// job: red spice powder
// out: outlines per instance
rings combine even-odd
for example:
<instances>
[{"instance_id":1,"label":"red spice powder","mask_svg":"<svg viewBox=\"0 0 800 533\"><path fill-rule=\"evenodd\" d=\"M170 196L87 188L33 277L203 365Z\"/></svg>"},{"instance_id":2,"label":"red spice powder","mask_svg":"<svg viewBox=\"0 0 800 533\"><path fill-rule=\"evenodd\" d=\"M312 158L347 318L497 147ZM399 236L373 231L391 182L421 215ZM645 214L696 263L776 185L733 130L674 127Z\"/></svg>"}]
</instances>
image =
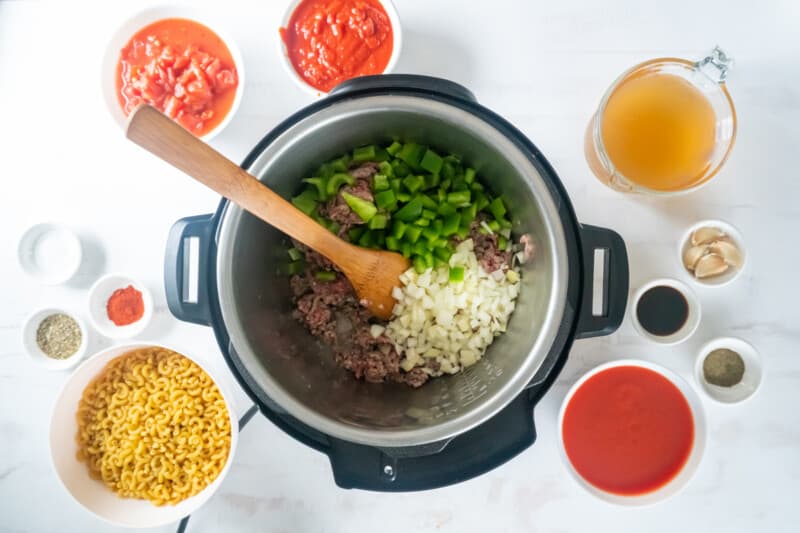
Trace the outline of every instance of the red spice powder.
<instances>
[{"instance_id":1,"label":"red spice powder","mask_svg":"<svg viewBox=\"0 0 800 533\"><path fill-rule=\"evenodd\" d=\"M142 318L144 311L144 305L142 293L130 285L128 287L114 291L108 301L106 306L109 319L117 326L122 326L131 324Z\"/></svg>"}]
</instances>

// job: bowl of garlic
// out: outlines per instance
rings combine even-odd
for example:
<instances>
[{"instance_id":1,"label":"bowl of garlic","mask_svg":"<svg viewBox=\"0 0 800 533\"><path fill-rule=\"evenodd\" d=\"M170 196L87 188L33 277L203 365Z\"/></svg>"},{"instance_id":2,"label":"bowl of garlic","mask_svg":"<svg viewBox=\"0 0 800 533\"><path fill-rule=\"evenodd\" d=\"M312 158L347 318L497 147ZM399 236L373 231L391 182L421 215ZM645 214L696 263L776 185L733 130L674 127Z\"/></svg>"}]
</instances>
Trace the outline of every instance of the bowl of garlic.
<instances>
[{"instance_id":1,"label":"bowl of garlic","mask_svg":"<svg viewBox=\"0 0 800 533\"><path fill-rule=\"evenodd\" d=\"M679 259L684 268L697 283L707 286L720 287L732 282L743 270L746 260L746 253L741 233L731 224L718 220L703 220L690 227L685 233L679 244Z\"/></svg>"}]
</instances>

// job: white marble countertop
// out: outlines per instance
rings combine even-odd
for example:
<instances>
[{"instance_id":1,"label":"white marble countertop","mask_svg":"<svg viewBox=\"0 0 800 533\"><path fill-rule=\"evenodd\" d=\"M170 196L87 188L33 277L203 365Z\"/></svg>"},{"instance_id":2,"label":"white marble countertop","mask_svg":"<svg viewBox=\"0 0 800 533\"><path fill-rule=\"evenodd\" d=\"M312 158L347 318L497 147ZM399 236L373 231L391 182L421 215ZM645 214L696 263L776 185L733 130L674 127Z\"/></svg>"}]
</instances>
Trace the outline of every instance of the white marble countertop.
<instances>
[{"instance_id":1,"label":"white marble countertop","mask_svg":"<svg viewBox=\"0 0 800 533\"><path fill-rule=\"evenodd\" d=\"M556 384L534 411L539 437L532 448L487 475L452 487L414 494L378 494L336 488L326 457L297 443L260 416L243 431L235 463L219 492L190 520L189 531L347 532L486 531L500 532L633 531L797 531L796 507L800 493L800 331L795 309L800 293L792 280L799 264L800 184L796 163L800 138L800 5L795 1L628 1L484 2L397 0L406 42L397 70L452 78L473 90L481 102L520 126L561 174L581 221L617 229L628 243L633 288L654 277L681 276L675 257L675 241L686 227L703 216L725 219L742 230L750 259L744 275L726 289L697 289L705 314L697 334L678 347L660 347L639 338L628 321L611 337L577 342ZM61 488L50 465L47 438L50 407L67 374L46 372L32 364L21 351L20 324L38 306L56 304L86 317L86 289L102 272L123 271L141 278L154 293L158 306L156 320L141 338L157 339L220 358L210 329L175 321L166 309L161 278L164 245L170 225L180 217L213 211L219 198L123 139L105 109L99 89L99 64L109 33L141 5L133 2L0 2L0 173L5 192L0 224L0 531L114 531L79 507ZM600 362L631 356L659 362L689 379L697 349L719 335L736 335L754 344L762 354L767 375L758 395L743 405L723 406L704 401L709 425L709 446L696 476L681 494L655 507L631 509L611 506L591 497L569 477L559 458L555 434L555 415L568 386L582 373ZM600 185L589 172L582 155L582 134L602 93L620 71L644 59L662 56L701 57L717 42L738 60L728 84L739 114L739 137L728 164L708 188L667 201L620 195ZM212 144L237 161L277 122L310 102L283 73L276 52L277 28L287 0L252 1L210 2L205 8L234 34L245 56L247 80L243 103L233 123ZM77 230L90 255L78 277L65 287L42 287L23 275L16 262L16 241L27 226L47 219L64 223ZM249 406L245 394L238 394L241 412ZM111 343L95 338L95 349Z\"/></svg>"}]
</instances>

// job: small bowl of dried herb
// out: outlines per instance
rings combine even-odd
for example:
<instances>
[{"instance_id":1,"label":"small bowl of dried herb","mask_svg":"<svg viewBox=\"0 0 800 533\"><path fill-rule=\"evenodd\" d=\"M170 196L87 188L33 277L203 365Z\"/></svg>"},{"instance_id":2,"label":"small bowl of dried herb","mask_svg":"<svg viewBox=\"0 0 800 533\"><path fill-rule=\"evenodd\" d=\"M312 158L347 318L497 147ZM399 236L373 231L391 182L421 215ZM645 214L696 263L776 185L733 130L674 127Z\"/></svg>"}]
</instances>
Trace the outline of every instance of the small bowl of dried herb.
<instances>
[{"instance_id":1,"label":"small bowl of dried herb","mask_svg":"<svg viewBox=\"0 0 800 533\"><path fill-rule=\"evenodd\" d=\"M695 365L695 377L704 392L712 399L721 403L730 404L741 402L753 396L763 380L763 370L760 356L754 347L741 339L729 337L715 339L708 343L701 349Z\"/></svg>"},{"instance_id":2,"label":"small bowl of dried herb","mask_svg":"<svg viewBox=\"0 0 800 533\"><path fill-rule=\"evenodd\" d=\"M88 331L83 321L77 317L61 309L55 308L43 308L30 315L23 326L23 344L27 353L33 361L51 370L65 370L77 365L85 355L88 347Z\"/></svg>"}]
</instances>

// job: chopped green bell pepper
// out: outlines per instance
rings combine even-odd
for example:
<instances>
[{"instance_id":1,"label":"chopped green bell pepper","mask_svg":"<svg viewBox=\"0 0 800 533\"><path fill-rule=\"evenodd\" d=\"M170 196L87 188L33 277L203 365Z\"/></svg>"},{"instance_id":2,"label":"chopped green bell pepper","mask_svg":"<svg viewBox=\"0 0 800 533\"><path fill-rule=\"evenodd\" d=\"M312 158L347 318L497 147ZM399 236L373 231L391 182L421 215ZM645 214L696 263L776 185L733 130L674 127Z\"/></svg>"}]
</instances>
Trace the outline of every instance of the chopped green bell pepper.
<instances>
[{"instance_id":1,"label":"chopped green bell pepper","mask_svg":"<svg viewBox=\"0 0 800 533\"><path fill-rule=\"evenodd\" d=\"M342 192L342 197L350 208L365 222L368 222L377 213L377 209L374 203L353 195L346 192Z\"/></svg>"},{"instance_id":2,"label":"chopped green bell pepper","mask_svg":"<svg viewBox=\"0 0 800 533\"><path fill-rule=\"evenodd\" d=\"M331 176L328 180L326 186L326 193L328 197L332 197L338 194L339 189L344 185L352 185L356 182L354 178L348 174L342 173L338 173Z\"/></svg>"},{"instance_id":3,"label":"chopped green bell pepper","mask_svg":"<svg viewBox=\"0 0 800 533\"><path fill-rule=\"evenodd\" d=\"M319 271L314 273L315 279L322 281L326 281L328 282L336 280L336 273L332 271Z\"/></svg>"},{"instance_id":4,"label":"chopped green bell pepper","mask_svg":"<svg viewBox=\"0 0 800 533\"><path fill-rule=\"evenodd\" d=\"M383 174L376 174L373 178L373 190L378 191L386 190L390 188L389 180L387 176Z\"/></svg>"},{"instance_id":5,"label":"chopped green bell pepper","mask_svg":"<svg viewBox=\"0 0 800 533\"><path fill-rule=\"evenodd\" d=\"M499 220L503 218L507 211L501 198L497 197L488 206L489 210L495 218Z\"/></svg>"},{"instance_id":6,"label":"chopped green bell pepper","mask_svg":"<svg viewBox=\"0 0 800 533\"><path fill-rule=\"evenodd\" d=\"M419 165L423 169L433 174L438 174L442 167L443 163L443 159L436 153L432 149L427 149L420 161Z\"/></svg>"},{"instance_id":7,"label":"chopped green bell pepper","mask_svg":"<svg viewBox=\"0 0 800 533\"><path fill-rule=\"evenodd\" d=\"M317 193L314 189L307 188L300 194L291 199L292 204L306 214L310 216L317 206Z\"/></svg>"},{"instance_id":8,"label":"chopped green bell pepper","mask_svg":"<svg viewBox=\"0 0 800 533\"><path fill-rule=\"evenodd\" d=\"M367 225L369 229L374 229L374 230L386 228L388 221L387 215L381 214L375 214L369 221Z\"/></svg>"},{"instance_id":9,"label":"chopped green bell pepper","mask_svg":"<svg viewBox=\"0 0 800 533\"><path fill-rule=\"evenodd\" d=\"M407 229L407 225L403 221L399 220L393 220L392 225L392 236L398 239L402 239Z\"/></svg>"},{"instance_id":10,"label":"chopped green bell pepper","mask_svg":"<svg viewBox=\"0 0 800 533\"><path fill-rule=\"evenodd\" d=\"M464 267L451 267L449 271L449 281L454 282L462 282L464 279Z\"/></svg>"},{"instance_id":11,"label":"chopped green bell pepper","mask_svg":"<svg viewBox=\"0 0 800 533\"><path fill-rule=\"evenodd\" d=\"M302 252L296 248L292 248L288 249L287 253L292 261L296 261L301 260L303 256Z\"/></svg>"},{"instance_id":12,"label":"chopped green bell pepper","mask_svg":"<svg viewBox=\"0 0 800 533\"><path fill-rule=\"evenodd\" d=\"M422 228L417 226L410 225L406 227L405 238L408 242L413 243L417 242L422 232Z\"/></svg>"},{"instance_id":13,"label":"chopped green bell pepper","mask_svg":"<svg viewBox=\"0 0 800 533\"><path fill-rule=\"evenodd\" d=\"M463 191L456 191L448 193L447 198L447 202L454 205L459 206L466 206L470 201L470 190L465 190Z\"/></svg>"},{"instance_id":14,"label":"chopped green bell pepper","mask_svg":"<svg viewBox=\"0 0 800 533\"><path fill-rule=\"evenodd\" d=\"M394 218L407 222L411 222L417 219L421 215L423 207L421 198L419 196L412 199L394 214ZM401 195L397 195L398 200L403 201Z\"/></svg>"},{"instance_id":15,"label":"chopped green bell pepper","mask_svg":"<svg viewBox=\"0 0 800 533\"><path fill-rule=\"evenodd\" d=\"M424 179L422 176L414 175L409 175L403 179L403 184L408 191L412 193L417 192L424 184Z\"/></svg>"},{"instance_id":16,"label":"chopped green bell pepper","mask_svg":"<svg viewBox=\"0 0 800 533\"><path fill-rule=\"evenodd\" d=\"M375 195L375 201L378 208L387 210L392 211L397 207L397 199L394 191L390 189L380 192Z\"/></svg>"},{"instance_id":17,"label":"chopped green bell pepper","mask_svg":"<svg viewBox=\"0 0 800 533\"><path fill-rule=\"evenodd\" d=\"M353 153L352 160L356 162L363 162L375 160L377 152L377 148L374 144L353 149Z\"/></svg>"}]
</instances>

